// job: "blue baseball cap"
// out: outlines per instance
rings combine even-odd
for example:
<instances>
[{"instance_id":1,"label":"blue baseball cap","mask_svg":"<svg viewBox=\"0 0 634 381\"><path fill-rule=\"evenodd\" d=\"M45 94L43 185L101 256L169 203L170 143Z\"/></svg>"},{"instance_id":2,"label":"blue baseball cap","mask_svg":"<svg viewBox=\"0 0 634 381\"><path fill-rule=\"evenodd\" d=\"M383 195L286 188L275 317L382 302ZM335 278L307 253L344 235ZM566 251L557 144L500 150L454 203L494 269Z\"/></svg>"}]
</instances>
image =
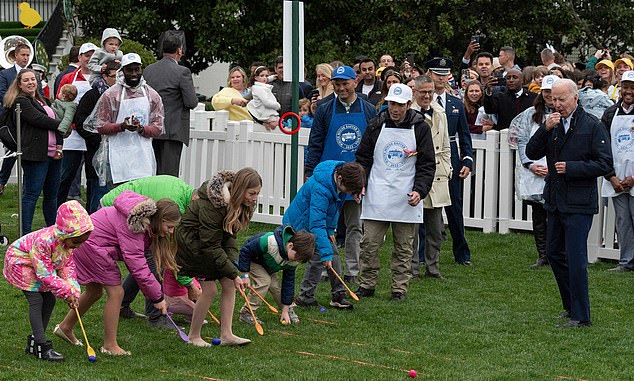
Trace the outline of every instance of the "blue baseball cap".
<instances>
[{"instance_id":1,"label":"blue baseball cap","mask_svg":"<svg viewBox=\"0 0 634 381\"><path fill-rule=\"evenodd\" d=\"M333 80L338 79L348 80L357 78L355 70L349 66L340 66L336 68L335 67L334 73L331 79Z\"/></svg>"}]
</instances>

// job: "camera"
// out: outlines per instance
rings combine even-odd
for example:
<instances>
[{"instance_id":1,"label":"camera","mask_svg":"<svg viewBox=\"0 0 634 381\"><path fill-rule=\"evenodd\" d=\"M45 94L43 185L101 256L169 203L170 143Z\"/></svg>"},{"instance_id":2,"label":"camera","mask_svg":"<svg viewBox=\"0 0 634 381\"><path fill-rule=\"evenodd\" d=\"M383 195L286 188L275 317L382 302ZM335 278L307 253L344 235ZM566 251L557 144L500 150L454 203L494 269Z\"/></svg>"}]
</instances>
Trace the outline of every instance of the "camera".
<instances>
[{"instance_id":1,"label":"camera","mask_svg":"<svg viewBox=\"0 0 634 381\"><path fill-rule=\"evenodd\" d=\"M475 34L471 36L471 41L479 44L480 42L480 37L482 37L478 34Z\"/></svg>"}]
</instances>

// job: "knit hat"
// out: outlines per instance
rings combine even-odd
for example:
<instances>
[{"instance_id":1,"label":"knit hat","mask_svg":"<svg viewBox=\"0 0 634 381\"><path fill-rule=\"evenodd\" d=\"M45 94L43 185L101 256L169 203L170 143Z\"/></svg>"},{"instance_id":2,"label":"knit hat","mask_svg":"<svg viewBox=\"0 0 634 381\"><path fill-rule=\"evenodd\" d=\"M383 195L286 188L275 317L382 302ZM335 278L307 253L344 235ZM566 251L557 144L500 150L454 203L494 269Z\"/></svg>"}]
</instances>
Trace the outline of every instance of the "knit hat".
<instances>
[{"instance_id":1,"label":"knit hat","mask_svg":"<svg viewBox=\"0 0 634 381\"><path fill-rule=\"evenodd\" d=\"M93 224L88 213L81 205L78 201L73 200L63 203L59 208L57 214L55 226L55 234L58 238L65 239L80 236L87 232L94 230Z\"/></svg>"}]
</instances>

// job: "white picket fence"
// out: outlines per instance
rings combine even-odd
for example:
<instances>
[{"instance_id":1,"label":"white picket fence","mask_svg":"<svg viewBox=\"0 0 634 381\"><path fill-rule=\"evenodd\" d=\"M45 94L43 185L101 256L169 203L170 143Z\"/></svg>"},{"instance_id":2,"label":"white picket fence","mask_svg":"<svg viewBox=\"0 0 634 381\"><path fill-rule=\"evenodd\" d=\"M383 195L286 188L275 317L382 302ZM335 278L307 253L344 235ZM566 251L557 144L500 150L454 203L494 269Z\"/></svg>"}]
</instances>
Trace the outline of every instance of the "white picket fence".
<instances>
[{"instance_id":1,"label":"white picket fence","mask_svg":"<svg viewBox=\"0 0 634 381\"><path fill-rule=\"evenodd\" d=\"M189 146L184 148L181 160L180 177L193 186L198 186L221 169L237 169L247 166L255 168L264 180L254 221L279 224L285 209L290 201L291 137L278 131L268 132L261 125L248 121L233 122L228 120L228 113L224 111L196 111L191 113L191 134ZM514 175L516 151L507 145L507 132L488 131L485 135L473 135L474 167L472 174L464 182L464 214L466 226L478 228L486 233L497 232L505 234L512 230L531 231L530 208L524 208L521 201L514 196ZM610 202L595 216L588 241L589 260L594 262L597 258L618 259L619 253L616 246L614 205ZM298 186L302 186L304 167L304 149L308 142L310 130L302 128L299 133ZM0 158L3 153L0 147Z\"/></svg>"}]
</instances>

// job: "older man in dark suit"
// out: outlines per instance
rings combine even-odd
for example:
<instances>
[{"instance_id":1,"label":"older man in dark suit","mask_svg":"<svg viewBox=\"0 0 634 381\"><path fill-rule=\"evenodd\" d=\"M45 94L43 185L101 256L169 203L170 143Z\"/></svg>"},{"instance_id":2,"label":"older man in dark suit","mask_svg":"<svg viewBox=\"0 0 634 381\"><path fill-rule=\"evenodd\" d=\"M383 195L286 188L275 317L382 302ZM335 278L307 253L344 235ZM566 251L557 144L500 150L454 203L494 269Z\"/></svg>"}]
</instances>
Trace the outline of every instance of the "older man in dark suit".
<instances>
[{"instance_id":1,"label":"older man in dark suit","mask_svg":"<svg viewBox=\"0 0 634 381\"><path fill-rule=\"evenodd\" d=\"M148 66L144 71L143 75L148 84L158 92L162 99L164 110L164 133L152 142L157 163L157 175L170 175L178 177L180 160L183 144L188 145L189 141L189 110L195 108L198 102L194 88L190 70L178 64L183 55L183 42L176 34L167 34L163 42L163 58L157 62Z\"/></svg>"},{"instance_id":2,"label":"older man in dark suit","mask_svg":"<svg viewBox=\"0 0 634 381\"><path fill-rule=\"evenodd\" d=\"M560 79L555 82L552 88L552 96L555 112L551 113L531 138L526 148L527 157L534 160L546 156L548 168L543 195L547 212L547 256L557 282L565 311L561 316L571 319L560 327L582 327L591 325L587 269L587 240L593 217L598 211L597 177L610 173L612 166L612 157L608 134L598 119L584 111L578 104L577 85L570 79Z\"/></svg>"}]
</instances>

